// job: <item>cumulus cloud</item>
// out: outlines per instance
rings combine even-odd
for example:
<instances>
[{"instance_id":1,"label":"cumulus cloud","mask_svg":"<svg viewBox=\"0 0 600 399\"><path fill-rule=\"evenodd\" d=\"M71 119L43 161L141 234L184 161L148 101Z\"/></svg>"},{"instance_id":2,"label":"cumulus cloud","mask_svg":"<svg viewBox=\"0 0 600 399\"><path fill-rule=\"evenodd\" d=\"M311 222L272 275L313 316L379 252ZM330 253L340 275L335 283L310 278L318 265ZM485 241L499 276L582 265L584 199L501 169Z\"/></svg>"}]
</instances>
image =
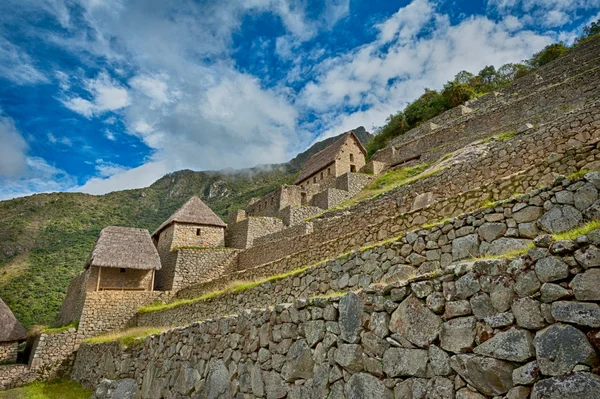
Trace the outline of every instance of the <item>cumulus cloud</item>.
<instances>
[{"instance_id":1,"label":"cumulus cloud","mask_svg":"<svg viewBox=\"0 0 600 399\"><path fill-rule=\"evenodd\" d=\"M113 79L106 72L102 72L95 78L86 80L83 88L87 91L91 98L90 100L76 96L66 98L62 100L64 105L71 110L89 118L95 115L100 115L109 111L115 111L127 107L131 102L128 90Z\"/></svg>"}]
</instances>

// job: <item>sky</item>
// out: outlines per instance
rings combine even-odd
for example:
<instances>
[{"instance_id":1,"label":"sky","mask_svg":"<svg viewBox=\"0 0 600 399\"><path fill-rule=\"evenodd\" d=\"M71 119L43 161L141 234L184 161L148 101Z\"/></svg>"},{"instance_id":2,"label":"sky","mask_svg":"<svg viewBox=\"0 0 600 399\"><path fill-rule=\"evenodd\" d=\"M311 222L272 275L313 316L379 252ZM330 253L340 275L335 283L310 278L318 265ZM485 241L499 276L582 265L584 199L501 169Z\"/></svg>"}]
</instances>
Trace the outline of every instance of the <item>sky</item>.
<instances>
[{"instance_id":1,"label":"sky","mask_svg":"<svg viewBox=\"0 0 600 399\"><path fill-rule=\"evenodd\" d=\"M438 89L462 69L476 73L485 66L522 61L552 42L572 42L587 24L600 18L600 0L401 0L216 0L1 0L0 5L0 200L44 192L64 191L102 194L117 190L144 187L168 173L182 169L215 170L285 162L315 142L362 125L370 131L384 124L386 118L422 94L424 87Z\"/></svg>"}]
</instances>

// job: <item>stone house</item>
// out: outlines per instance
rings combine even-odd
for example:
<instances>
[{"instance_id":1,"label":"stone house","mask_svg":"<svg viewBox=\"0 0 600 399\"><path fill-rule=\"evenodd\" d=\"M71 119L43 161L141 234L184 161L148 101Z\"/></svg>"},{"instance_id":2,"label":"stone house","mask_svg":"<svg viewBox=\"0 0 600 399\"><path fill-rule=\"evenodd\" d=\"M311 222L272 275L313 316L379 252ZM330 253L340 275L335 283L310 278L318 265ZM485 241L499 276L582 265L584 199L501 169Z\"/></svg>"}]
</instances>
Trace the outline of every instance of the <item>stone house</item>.
<instances>
[{"instance_id":1,"label":"stone house","mask_svg":"<svg viewBox=\"0 0 600 399\"><path fill-rule=\"evenodd\" d=\"M176 252L178 248L187 247L201 247L210 248L223 247L225 243L225 232L227 225L203 202L195 195L168 218L151 236L158 251L163 268L157 273L156 289L165 290L172 290L176 264Z\"/></svg>"},{"instance_id":2,"label":"stone house","mask_svg":"<svg viewBox=\"0 0 600 399\"><path fill-rule=\"evenodd\" d=\"M314 191L314 186L318 185L318 191L328 187L336 178L349 172L358 172L365 164L365 160L367 152L354 132L351 131L346 133L335 142L310 158L305 164L303 169L294 183L303 190L309 192Z\"/></svg>"},{"instance_id":3,"label":"stone house","mask_svg":"<svg viewBox=\"0 0 600 399\"><path fill-rule=\"evenodd\" d=\"M161 269L161 265L157 250L154 246L148 231L144 229L110 226L102 230L87 261L85 266L88 271L88 275L86 279L86 291L95 291L119 290L126 291L152 291L154 286L155 272Z\"/></svg>"},{"instance_id":4,"label":"stone house","mask_svg":"<svg viewBox=\"0 0 600 399\"><path fill-rule=\"evenodd\" d=\"M8 307L0 297L0 363L11 362L15 362L17 359L18 344L26 339L27 332L15 317L9 307Z\"/></svg>"}]
</instances>

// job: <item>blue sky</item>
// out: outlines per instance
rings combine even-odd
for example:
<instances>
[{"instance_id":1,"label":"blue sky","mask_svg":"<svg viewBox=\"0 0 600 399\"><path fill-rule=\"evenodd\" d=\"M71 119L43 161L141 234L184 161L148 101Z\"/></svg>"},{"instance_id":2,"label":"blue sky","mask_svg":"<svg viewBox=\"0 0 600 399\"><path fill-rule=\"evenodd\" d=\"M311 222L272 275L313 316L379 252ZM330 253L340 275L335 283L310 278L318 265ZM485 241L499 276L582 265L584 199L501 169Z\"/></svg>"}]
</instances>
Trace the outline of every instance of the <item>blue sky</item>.
<instances>
[{"instance_id":1,"label":"blue sky","mask_svg":"<svg viewBox=\"0 0 600 399\"><path fill-rule=\"evenodd\" d=\"M5 0L0 2L0 199L51 191L80 191L95 194L146 186L167 173L186 168L197 170L250 167L259 164L285 162L315 141L363 125L369 130L384 123L386 117L420 95L424 87L439 88L462 69L476 72L485 66L521 61L554 41L572 42L584 25L600 17L600 0L476 0L472 1L384 0L233 0L209 1L173 0Z\"/></svg>"}]
</instances>

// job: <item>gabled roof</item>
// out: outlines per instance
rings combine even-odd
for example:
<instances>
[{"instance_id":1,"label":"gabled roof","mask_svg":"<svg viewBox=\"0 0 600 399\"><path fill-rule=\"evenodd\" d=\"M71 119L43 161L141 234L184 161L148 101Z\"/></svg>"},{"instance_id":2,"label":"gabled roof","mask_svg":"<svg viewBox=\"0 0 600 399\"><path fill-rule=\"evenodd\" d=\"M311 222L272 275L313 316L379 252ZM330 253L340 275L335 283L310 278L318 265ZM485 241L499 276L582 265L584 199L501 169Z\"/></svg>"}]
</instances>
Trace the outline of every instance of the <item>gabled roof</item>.
<instances>
[{"instance_id":1,"label":"gabled roof","mask_svg":"<svg viewBox=\"0 0 600 399\"><path fill-rule=\"evenodd\" d=\"M196 196L194 196L189 200L172 215L151 235L154 236L158 234L165 228L174 222L201 225L205 225L221 227L226 227L227 225L204 203Z\"/></svg>"},{"instance_id":2,"label":"gabled roof","mask_svg":"<svg viewBox=\"0 0 600 399\"><path fill-rule=\"evenodd\" d=\"M334 162L337 156L342 149L345 142L348 138L354 139L362 153L366 156L367 153L360 141L353 131L349 131L340 137L337 141L311 157L305 164L300 174L294 183L297 184L303 181L314 174L318 172L330 164Z\"/></svg>"},{"instance_id":3,"label":"gabled roof","mask_svg":"<svg viewBox=\"0 0 600 399\"><path fill-rule=\"evenodd\" d=\"M26 339L27 331L19 322L15 317L9 307L5 304L0 297L0 343L5 342L9 342L18 341Z\"/></svg>"},{"instance_id":4,"label":"gabled roof","mask_svg":"<svg viewBox=\"0 0 600 399\"><path fill-rule=\"evenodd\" d=\"M86 267L93 266L104 267L125 268L143 270L160 269L161 265L159 256L157 250L152 241L148 231L144 229L110 226L105 228L101 231L92 251L91 252L86 263Z\"/></svg>"}]
</instances>

